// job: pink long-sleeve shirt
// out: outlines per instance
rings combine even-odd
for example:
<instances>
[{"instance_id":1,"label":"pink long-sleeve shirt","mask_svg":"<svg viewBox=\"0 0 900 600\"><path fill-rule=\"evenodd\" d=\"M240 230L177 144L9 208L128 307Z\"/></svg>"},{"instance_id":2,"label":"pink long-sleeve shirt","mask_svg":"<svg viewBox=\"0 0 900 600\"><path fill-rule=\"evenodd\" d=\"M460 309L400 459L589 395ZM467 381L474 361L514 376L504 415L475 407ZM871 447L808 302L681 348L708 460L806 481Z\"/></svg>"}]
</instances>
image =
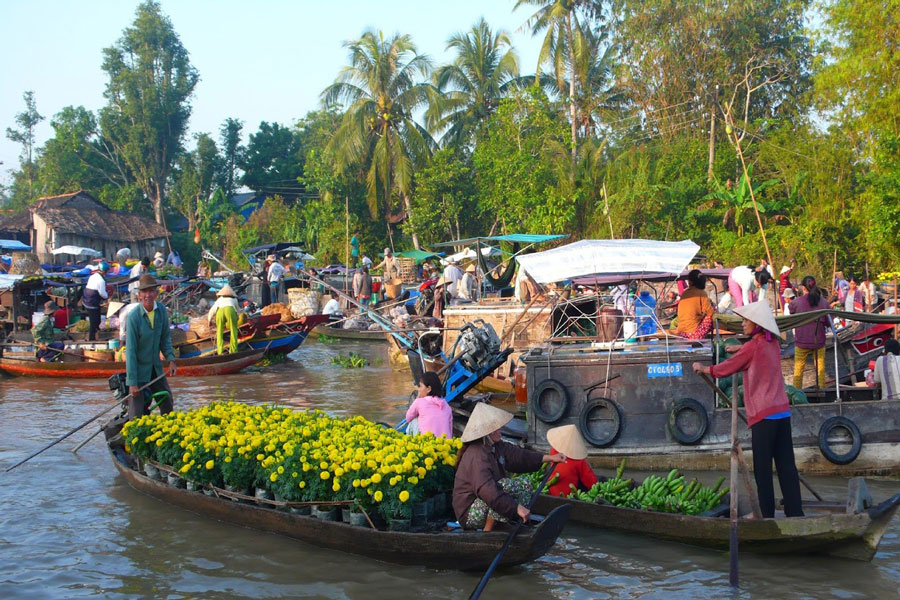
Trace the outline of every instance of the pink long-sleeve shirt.
<instances>
[{"instance_id":1,"label":"pink long-sleeve shirt","mask_svg":"<svg viewBox=\"0 0 900 600\"><path fill-rule=\"evenodd\" d=\"M444 435L448 438L452 438L452 410L443 398L431 396L417 398L410 406L406 414L406 420L410 421L418 417L419 431L422 433L431 432L437 437Z\"/></svg>"},{"instance_id":2,"label":"pink long-sleeve shirt","mask_svg":"<svg viewBox=\"0 0 900 600\"><path fill-rule=\"evenodd\" d=\"M759 333L746 343L730 358L710 368L710 373L713 377L720 378L729 376L740 371L746 371L744 378L744 402L747 414L748 425L752 426L769 416L790 410L780 366L780 350L778 342L775 338L767 342L765 333Z\"/></svg>"}]
</instances>

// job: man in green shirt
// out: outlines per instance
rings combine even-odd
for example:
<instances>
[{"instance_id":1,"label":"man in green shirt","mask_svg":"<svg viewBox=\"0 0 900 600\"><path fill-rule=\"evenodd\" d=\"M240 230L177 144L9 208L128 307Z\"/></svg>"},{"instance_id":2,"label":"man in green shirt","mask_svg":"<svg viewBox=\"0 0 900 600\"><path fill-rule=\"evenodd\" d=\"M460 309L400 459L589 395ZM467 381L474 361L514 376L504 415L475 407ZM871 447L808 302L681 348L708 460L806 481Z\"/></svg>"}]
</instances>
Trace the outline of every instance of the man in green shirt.
<instances>
[{"instance_id":1,"label":"man in green shirt","mask_svg":"<svg viewBox=\"0 0 900 600\"><path fill-rule=\"evenodd\" d=\"M360 245L358 237L359 233L355 231L350 241L351 251L350 256L351 258L349 267L353 268L357 268L359 264L360 252Z\"/></svg>"},{"instance_id":2,"label":"man in green shirt","mask_svg":"<svg viewBox=\"0 0 900 600\"><path fill-rule=\"evenodd\" d=\"M126 318L126 383L131 394L128 409L128 419L143 416L149 407L152 394L162 391L170 393L160 404L160 413L164 414L173 411L173 401L170 389L164 374L174 375L176 367L168 316L165 307L156 301L158 294L158 284L153 275L146 273L140 277L138 288L138 299L140 304L129 312ZM164 355L168 362L168 367L164 373L160 353ZM139 393L138 390L160 376L163 377Z\"/></svg>"},{"instance_id":3,"label":"man in green shirt","mask_svg":"<svg viewBox=\"0 0 900 600\"><path fill-rule=\"evenodd\" d=\"M44 306L44 314L37 322L31 330L37 360L41 362L49 362L57 359L62 355L55 350L64 350L64 342L55 342L54 335L53 319L58 307L53 301L47 301Z\"/></svg>"}]
</instances>

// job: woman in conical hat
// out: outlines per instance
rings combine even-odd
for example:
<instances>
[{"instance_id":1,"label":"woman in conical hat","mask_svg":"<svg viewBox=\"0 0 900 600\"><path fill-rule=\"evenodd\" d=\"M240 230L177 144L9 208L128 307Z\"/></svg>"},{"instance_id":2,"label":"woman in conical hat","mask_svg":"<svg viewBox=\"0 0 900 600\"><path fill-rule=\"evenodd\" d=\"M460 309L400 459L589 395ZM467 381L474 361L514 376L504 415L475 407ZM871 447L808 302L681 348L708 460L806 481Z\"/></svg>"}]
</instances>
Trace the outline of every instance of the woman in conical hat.
<instances>
[{"instance_id":1,"label":"woman in conical hat","mask_svg":"<svg viewBox=\"0 0 900 600\"><path fill-rule=\"evenodd\" d=\"M225 351L225 332L227 328L229 335L229 344L228 349L231 354L238 353L238 343L239 331L238 316L241 311L235 292L230 285L226 284L217 293L217 299L208 312L207 318L210 326L215 322L216 327L217 353L221 356Z\"/></svg>"},{"instance_id":2,"label":"woman in conical hat","mask_svg":"<svg viewBox=\"0 0 900 600\"><path fill-rule=\"evenodd\" d=\"M538 470L543 462L554 463L564 462L566 458L563 454L546 455L522 449L501 440L500 429L513 418L512 414L484 403L477 403L472 413L461 438L464 445L458 454L453 494L453 508L459 522L465 528L491 530L494 520L513 521L520 518L527 522L531 512L525 506L533 491L527 479L507 476L507 470L517 473L526 473Z\"/></svg>"},{"instance_id":3,"label":"woman in conical hat","mask_svg":"<svg viewBox=\"0 0 900 600\"><path fill-rule=\"evenodd\" d=\"M576 426L571 424L553 428L547 431L547 440L551 447L551 455L560 454L566 456L566 462L555 465L550 481L555 483L548 488L551 496L568 496L574 488L584 491L588 490L599 481L586 460L587 450L583 439Z\"/></svg>"},{"instance_id":4,"label":"woman in conical hat","mask_svg":"<svg viewBox=\"0 0 900 600\"><path fill-rule=\"evenodd\" d=\"M763 300L736 308L734 312L743 318L743 333L750 337L733 356L717 365L709 366L694 362L694 371L718 378L727 377L739 372L744 372L744 399L748 425L751 429L754 471L761 511L764 518L774 518L775 503L772 473L773 458L784 498L785 516L803 516L798 474L794 459L789 404L781 371L779 338L780 334L775 318L767 302Z\"/></svg>"}]
</instances>

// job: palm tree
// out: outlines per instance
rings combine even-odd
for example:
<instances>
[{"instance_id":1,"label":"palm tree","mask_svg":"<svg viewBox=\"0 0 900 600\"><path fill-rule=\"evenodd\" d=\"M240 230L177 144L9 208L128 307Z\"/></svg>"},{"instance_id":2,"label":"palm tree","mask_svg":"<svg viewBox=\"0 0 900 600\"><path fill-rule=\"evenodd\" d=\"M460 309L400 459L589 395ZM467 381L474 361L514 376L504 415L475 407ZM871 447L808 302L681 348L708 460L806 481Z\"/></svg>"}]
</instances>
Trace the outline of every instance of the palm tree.
<instances>
[{"instance_id":1,"label":"palm tree","mask_svg":"<svg viewBox=\"0 0 900 600\"><path fill-rule=\"evenodd\" d=\"M425 115L431 131L440 131L446 128L444 140L458 144L469 142L494 112L505 92L518 81L518 59L511 45L508 34L504 31L493 32L482 17L468 32L458 32L449 38L446 48L455 50L457 55L454 61L437 69L434 75L435 86L442 94Z\"/></svg>"},{"instance_id":2,"label":"palm tree","mask_svg":"<svg viewBox=\"0 0 900 600\"><path fill-rule=\"evenodd\" d=\"M571 157L573 173L575 167L577 138L576 93L576 77L574 73L576 58L584 41L585 28L579 18L587 19L600 16L602 12L601 2L597 0L517 0L514 10L526 5L539 7L533 15L527 19L525 24L535 36L545 32L539 56L536 77L537 84L540 74L540 66L546 63L552 67L560 93L567 97L569 105L571 125ZM565 88L568 75L568 92Z\"/></svg>"},{"instance_id":3,"label":"palm tree","mask_svg":"<svg viewBox=\"0 0 900 600\"><path fill-rule=\"evenodd\" d=\"M384 210L390 236L390 217L392 210L392 195L395 191L402 199L408 215L411 211L410 194L415 166L424 164L435 144L426 130L413 120L413 113L435 96L434 88L423 81L431 73L431 63L427 56L418 54L410 36L396 34L386 41L382 33L369 30L358 39L343 44L349 49L350 65L343 68L333 84L321 92L325 106L341 103L348 104L345 114L328 147L335 155L341 168L355 166L365 172L368 204L371 215L376 219L380 208ZM419 248L418 237L412 233L414 247Z\"/></svg>"},{"instance_id":4,"label":"palm tree","mask_svg":"<svg viewBox=\"0 0 900 600\"><path fill-rule=\"evenodd\" d=\"M613 45L606 43L605 36L587 29L583 31L583 42L579 46L575 55L575 67L573 71L577 84L573 105L576 112L576 121L584 138L593 137L604 121L620 114L626 97L615 85L616 49Z\"/></svg>"}]
</instances>

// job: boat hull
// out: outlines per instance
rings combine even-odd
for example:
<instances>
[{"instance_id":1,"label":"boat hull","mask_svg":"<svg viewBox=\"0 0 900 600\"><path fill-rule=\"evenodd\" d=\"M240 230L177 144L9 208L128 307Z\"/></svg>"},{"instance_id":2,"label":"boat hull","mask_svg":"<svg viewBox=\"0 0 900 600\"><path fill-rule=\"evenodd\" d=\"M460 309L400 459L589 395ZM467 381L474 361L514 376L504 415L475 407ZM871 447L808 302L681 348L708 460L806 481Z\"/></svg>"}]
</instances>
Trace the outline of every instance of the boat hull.
<instances>
[{"instance_id":1,"label":"boat hull","mask_svg":"<svg viewBox=\"0 0 900 600\"><path fill-rule=\"evenodd\" d=\"M871 560L887 527L900 504L900 493L875 507L852 514L835 511L825 511L805 517L766 519L739 519L738 536L740 550L768 554L822 554L863 561ZM705 547L727 549L729 544L730 520L724 517L690 516L611 506L541 495L533 508L538 511L548 511L560 506L571 506L570 522L600 528L638 534ZM807 512L814 513L816 508L808 508Z\"/></svg>"},{"instance_id":2,"label":"boat hull","mask_svg":"<svg viewBox=\"0 0 900 600\"><path fill-rule=\"evenodd\" d=\"M5 358L0 358L0 370L12 375L60 378L106 378L126 370L125 362L104 361L75 363L53 362L42 363L32 360L24 360ZM258 362L263 357L263 351L252 350L235 354L184 359L176 359L176 377L192 377L224 375L238 372Z\"/></svg>"},{"instance_id":3,"label":"boat hull","mask_svg":"<svg viewBox=\"0 0 900 600\"><path fill-rule=\"evenodd\" d=\"M327 324L317 325L310 334L316 337L323 336L330 338L344 339L357 341L388 342L383 329L372 330L345 329L336 327L332 327Z\"/></svg>"},{"instance_id":4,"label":"boat hull","mask_svg":"<svg viewBox=\"0 0 900 600\"><path fill-rule=\"evenodd\" d=\"M319 519L232 501L174 487L148 478L128 466L126 455L120 450L113 452L113 461L118 471L132 488L147 495L206 517L263 531L279 534L317 546L356 554L391 563L416 565L445 570L483 570L489 565L508 537L506 532L411 533L383 531ZM500 562L500 566L508 567L533 561L546 553L554 544L566 521L570 508L565 507L552 513L536 527L525 528L514 540Z\"/></svg>"}]
</instances>

